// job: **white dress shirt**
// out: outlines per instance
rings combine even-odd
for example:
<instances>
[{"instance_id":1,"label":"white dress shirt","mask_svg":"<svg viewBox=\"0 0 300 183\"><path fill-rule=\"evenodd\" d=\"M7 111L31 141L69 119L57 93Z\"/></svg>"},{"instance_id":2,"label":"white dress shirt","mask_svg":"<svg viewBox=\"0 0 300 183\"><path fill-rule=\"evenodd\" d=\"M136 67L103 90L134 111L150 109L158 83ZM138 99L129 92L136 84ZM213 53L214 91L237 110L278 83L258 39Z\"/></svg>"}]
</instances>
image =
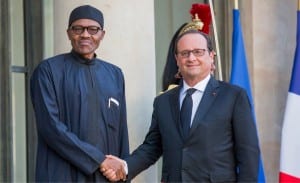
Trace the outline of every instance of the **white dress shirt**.
<instances>
[{"instance_id":1,"label":"white dress shirt","mask_svg":"<svg viewBox=\"0 0 300 183\"><path fill-rule=\"evenodd\" d=\"M192 95L193 104L191 120L190 125L191 126L196 112L201 100L205 89L210 79L211 75L209 74L206 78L199 82L193 87L188 86L188 85L184 80L183 82L183 86L180 92L180 106L182 106L183 101L186 94L186 91L190 88L195 88L196 90Z\"/></svg>"}]
</instances>

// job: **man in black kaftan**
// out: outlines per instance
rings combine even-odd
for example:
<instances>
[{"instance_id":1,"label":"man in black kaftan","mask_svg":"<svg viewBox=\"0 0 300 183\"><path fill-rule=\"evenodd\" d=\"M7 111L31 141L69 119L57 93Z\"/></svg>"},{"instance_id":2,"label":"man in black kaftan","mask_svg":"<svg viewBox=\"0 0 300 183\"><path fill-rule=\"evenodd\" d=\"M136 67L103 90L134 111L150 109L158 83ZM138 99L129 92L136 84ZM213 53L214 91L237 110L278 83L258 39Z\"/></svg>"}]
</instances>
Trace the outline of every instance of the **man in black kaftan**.
<instances>
[{"instance_id":1,"label":"man in black kaftan","mask_svg":"<svg viewBox=\"0 0 300 183\"><path fill-rule=\"evenodd\" d=\"M63 54L52 57L41 62L35 70L31 78L31 97L35 112L38 136L38 149L36 163L36 182L99 182L108 181L99 170L101 164L107 160L105 155L112 154L122 158L128 157L129 149L126 115L126 106L123 75L121 69L107 62L96 58L95 51L103 38L105 33L103 29L103 16L99 9L86 5L75 8L70 15L69 26L67 32L73 48L70 53Z\"/></svg>"}]
</instances>

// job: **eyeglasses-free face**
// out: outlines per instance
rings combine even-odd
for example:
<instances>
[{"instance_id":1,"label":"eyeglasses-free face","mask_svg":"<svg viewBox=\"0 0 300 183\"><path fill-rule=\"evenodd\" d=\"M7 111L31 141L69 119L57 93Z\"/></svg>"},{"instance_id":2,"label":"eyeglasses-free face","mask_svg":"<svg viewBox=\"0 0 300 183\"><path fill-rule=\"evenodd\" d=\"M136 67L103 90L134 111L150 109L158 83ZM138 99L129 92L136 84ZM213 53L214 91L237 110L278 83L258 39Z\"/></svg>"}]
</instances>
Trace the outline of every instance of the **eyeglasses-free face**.
<instances>
[{"instance_id":1,"label":"eyeglasses-free face","mask_svg":"<svg viewBox=\"0 0 300 183\"><path fill-rule=\"evenodd\" d=\"M183 58L187 58L189 57L192 52L195 57L200 57L204 55L206 53L204 52L208 50L205 49L196 49L192 50L184 50L177 53L177 55L179 55Z\"/></svg>"},{"instance_id":2,"label":"eyeglasses-free face","mask_svg":"<svg viewBox=\"0 0 300 183\"><path fill-rule=\"evenodd\" d=\"M82 34L86 29L87 31L90 35L94 35L98 33L99 30L101 30L103 29L97 26L87 26L87 27L76 25L77 26L72 26L68 29L71 30L74 34L78 35Z\"/></svg>"}]
</instances>

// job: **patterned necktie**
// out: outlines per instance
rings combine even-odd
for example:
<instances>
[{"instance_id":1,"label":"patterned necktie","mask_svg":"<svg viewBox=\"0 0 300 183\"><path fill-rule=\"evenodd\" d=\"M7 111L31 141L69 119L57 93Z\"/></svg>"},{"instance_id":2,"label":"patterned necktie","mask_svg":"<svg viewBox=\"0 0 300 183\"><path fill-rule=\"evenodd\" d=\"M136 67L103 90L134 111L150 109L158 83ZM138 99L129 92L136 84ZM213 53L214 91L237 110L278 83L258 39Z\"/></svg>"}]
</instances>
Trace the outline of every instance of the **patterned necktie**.
<instances>
[{"instance_id":1,"label":"patterned necktie","mask_svg":"<svg viewBox=\"0 0 300 183\"><path fill-rule=\"evenodd\" d=\"M187 90L186 95L184 99L181 107L180 116L182 126L183 130L184 138L186 139L188 136L190 127L191 119L193 104L192 96L191 96L196 90L195 88L191 88Z\"/></svg>"}]
</instances>

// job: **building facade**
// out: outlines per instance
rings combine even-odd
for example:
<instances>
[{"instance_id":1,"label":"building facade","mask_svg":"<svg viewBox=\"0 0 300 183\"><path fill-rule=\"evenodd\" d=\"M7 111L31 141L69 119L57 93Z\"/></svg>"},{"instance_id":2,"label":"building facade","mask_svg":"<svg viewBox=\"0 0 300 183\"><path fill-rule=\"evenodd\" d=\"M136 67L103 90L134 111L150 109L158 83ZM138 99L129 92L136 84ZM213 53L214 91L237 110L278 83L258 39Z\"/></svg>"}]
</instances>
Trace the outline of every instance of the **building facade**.
<instances>
[{"instance_id":1,"label":"building facade","mask_svg":"<svg viewBox=\"0 0 300 183\"><path fill-rule=\"evenodd\" d=\"M0 135L0 182L31 182L34 178L34 171L37 140L33 112L29 95L29 78L35 66L43 59L61 53L70 51L71 47L66 33L68 17L71 10L78 5L90 4L102 10L104 14L106 35L97 52L98 56L121 67L125 75L130 149L134 150L143 140L150 124L153 99L161 89L161 78L169 43L173 34L181 24L190 20L189 10L192 3L209 3L204 0L130 0L126 1L110 0L90 0L86 1L78 0L67 1L53 0L1 0L0 7L0 59L1 63L0 72L0 118L1 122ZM267 182L278 182L281 130L296 41L296 22L297 0L284 1L278 0L240 0L239 5L250 74L258 129L264 167ZM220 51L223 80L229 81L232 23L232 16L233 0L213 0ZM153 182L154 178L160 182L160 162L159 162L135 178L134 182Z\"/></svg>"}]
</instances>

